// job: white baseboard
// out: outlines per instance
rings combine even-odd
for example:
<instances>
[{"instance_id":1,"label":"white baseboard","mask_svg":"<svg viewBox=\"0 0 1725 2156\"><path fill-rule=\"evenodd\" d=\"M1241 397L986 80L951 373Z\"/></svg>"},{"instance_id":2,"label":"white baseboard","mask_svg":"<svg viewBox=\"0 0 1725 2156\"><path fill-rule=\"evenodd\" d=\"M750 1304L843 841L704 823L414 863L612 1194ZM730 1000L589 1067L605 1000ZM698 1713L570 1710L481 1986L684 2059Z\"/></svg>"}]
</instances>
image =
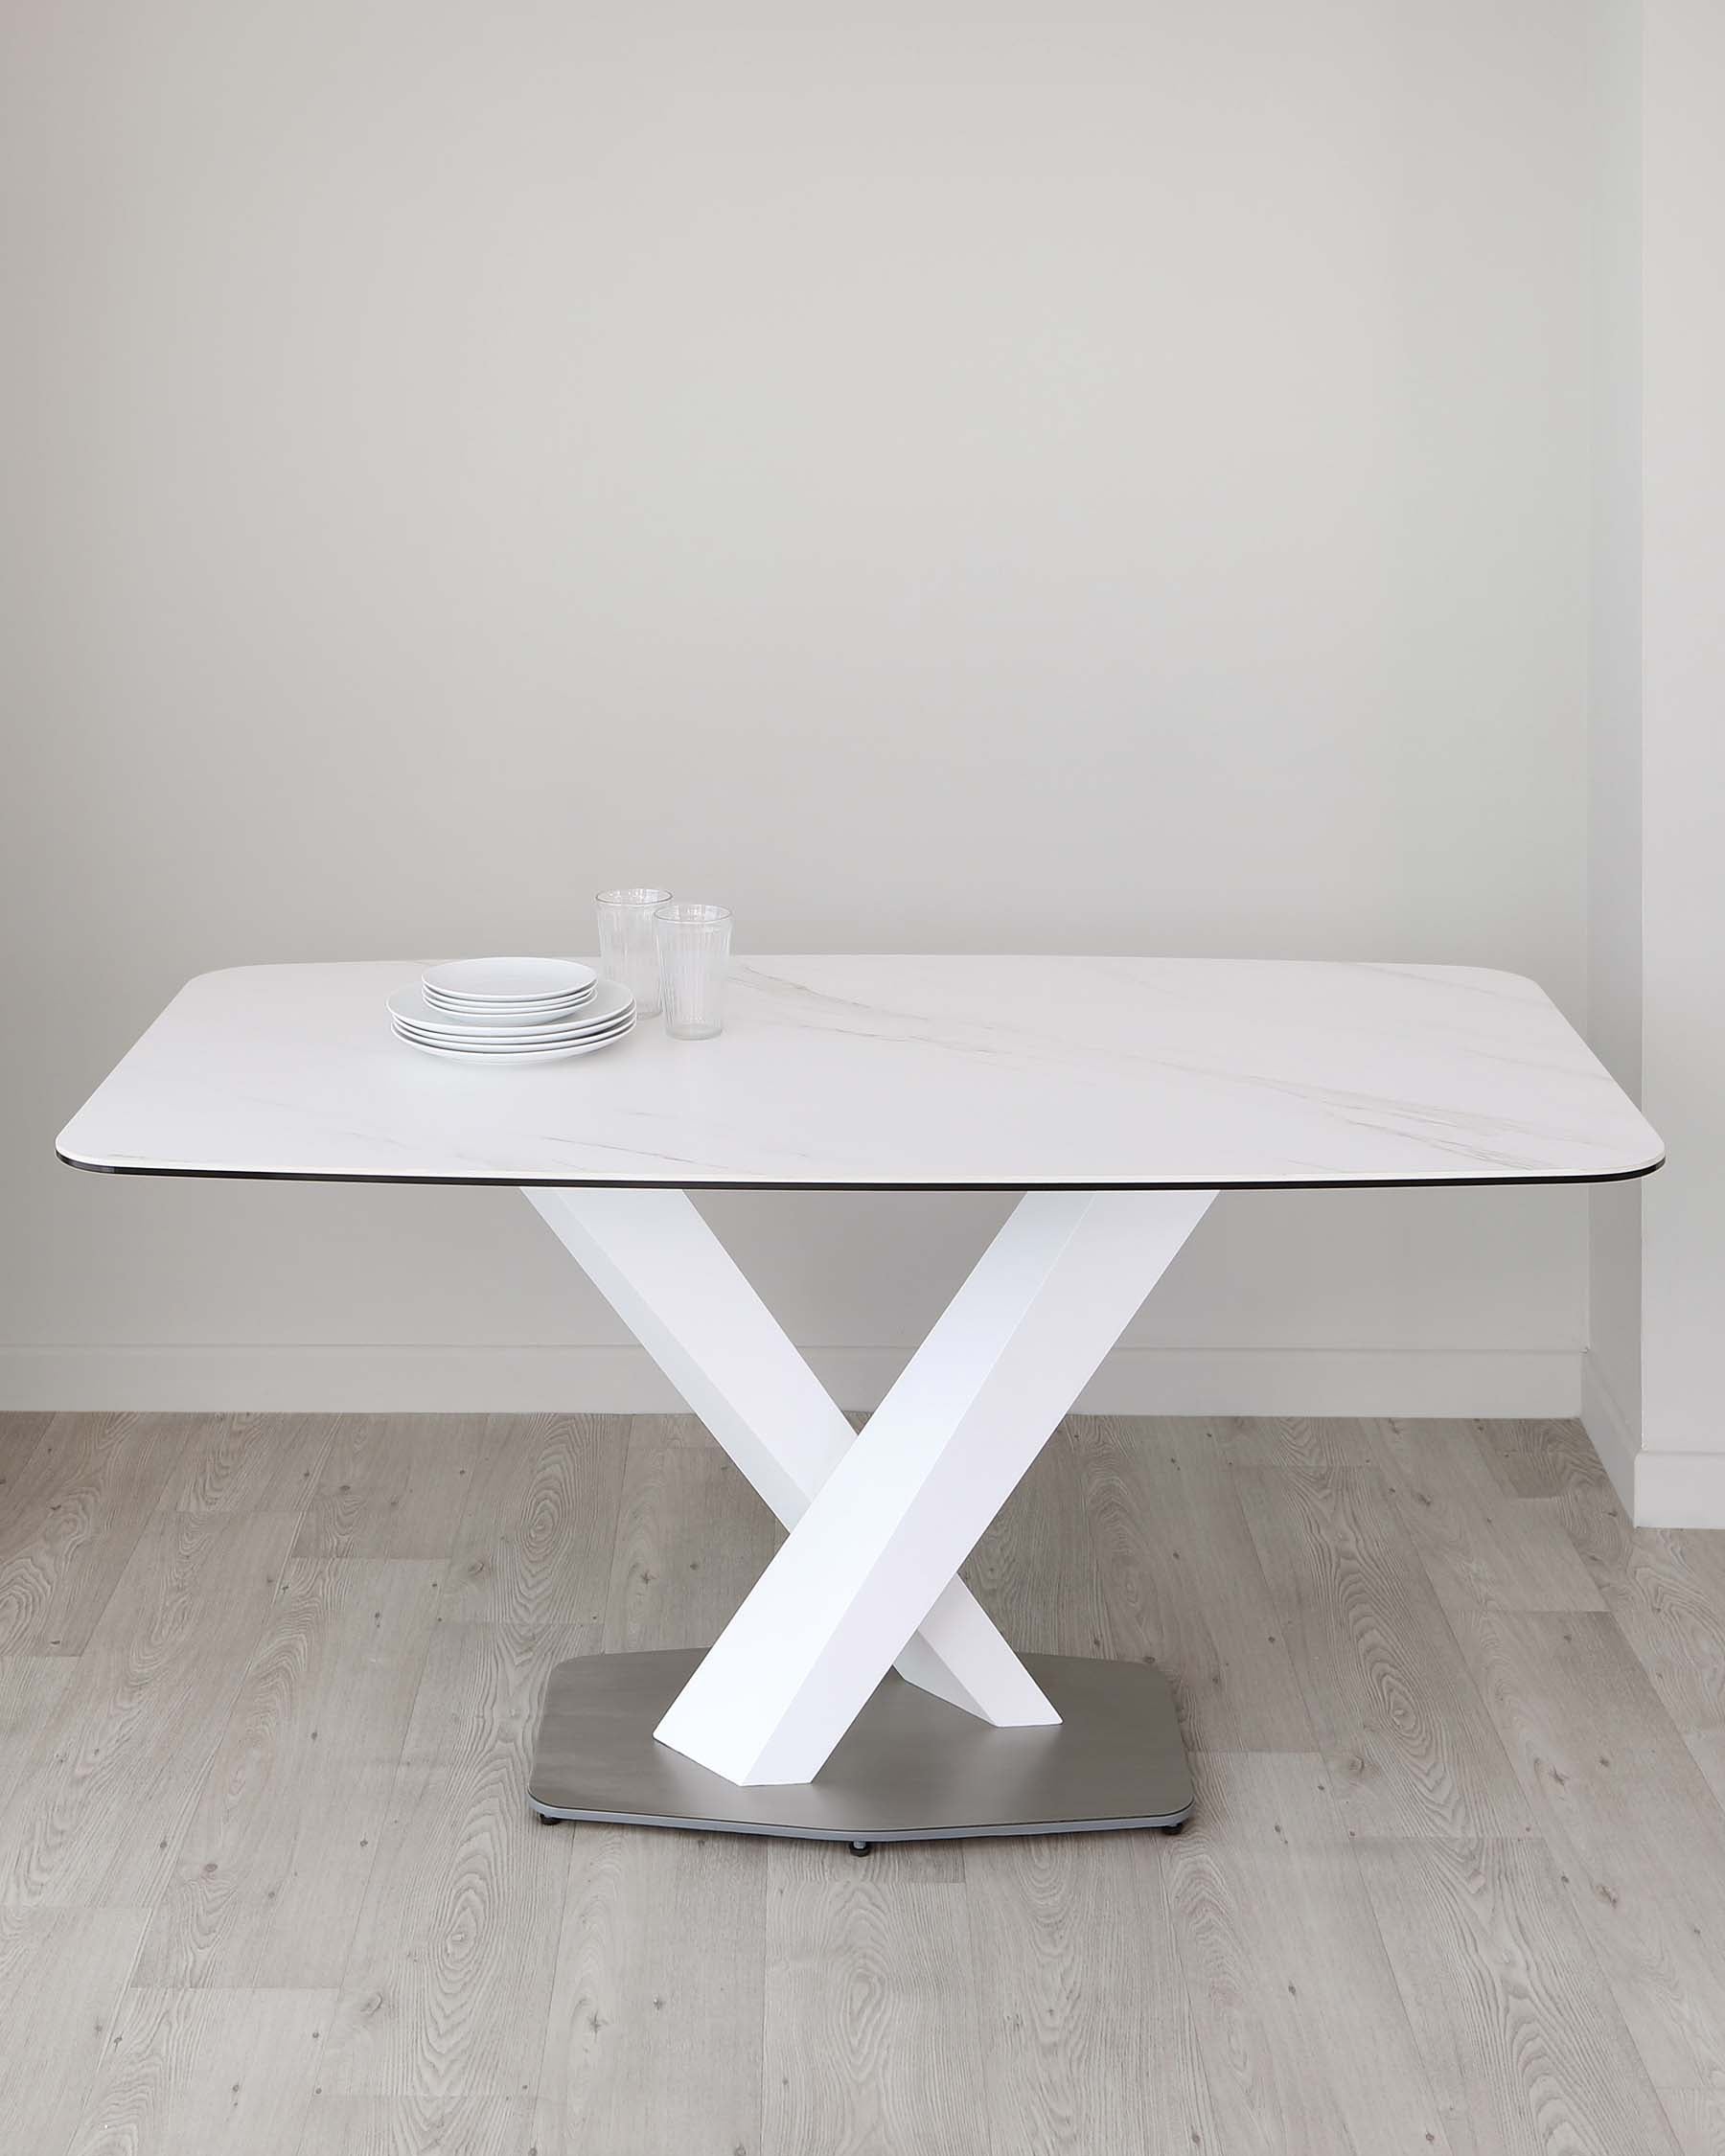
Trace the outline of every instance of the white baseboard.
<instances>
[{"instance_id":1,"label":"white baseboard","mask_svg":"<svg viewBox=\"0 0 1725 2156\"><path fill-rule=\"evenodd\" d=\"M1725 1528L1725 1453L1671 1452L1644 1446L1620 1404L1603 1382L1590 1356L1583 1360L1581 1420L1627 1514L1638 1527Z\"/></svg>"},{"instance_id":2,"label":"white baseboard","mask_svg":"<svg viewBox=\"0 0 1725 2156\"><path fill-rule=\"evenodd\" d=\"M664 1411L680 1403L640 1349L630 1346L298 1345L0 1346L0 1410L79 1409L208 1411L243 1408L264 1411ZM1125 1348L1111 1356L1077 1404L1089 1411L1118 1413L1559 1417L1579 1414L1628 1515L1641 1525L1725 1527L1725 1455L1644 1450L1589 1359L1573 1350L1176 1350ZM827 1347L805 1350L815 1370L843 1406L863 1409L877 1405L907 1357L903 1347Z\"/></svg>"},{"instance_id":3,"label":"white baseboard","mask_svg":"<svg viewBox=\"0 0 1725 2156\"><path fill-rule=\"evenodd\" d=\"M311 1411L658 1411L678 1408L677 1395L640 1349L631 1346L383 1345L118 1345L0 1348L0 1409ZM1580 1405L1581 1358L1577 1350L1176 1350L1124 1348L1111 1356L1077 1404L1089 1411L1117 1413L1557 1417L1576 1414ZM823 1347L804 1350L814 1369L843 1406L865 1410L880 1402L909 1350L886 1347Z\"/></svg>"},{"instance_id":4,"label":"white baseboard","mask_svg":"<svg viewBox=\"0 0 1725 2156\"><path fill-rule=\"evenodd\" d=\"M1673 1453L1644 1449L1636 1456L1633 1518L1637 1526L1725 1528L1725 1453Z\"/></svg>"},{"instance_id":5,"label":"white baseboard","mask_svg":"<svg viewBox=\"0 0 1725 2156\"><path fill-rule=\"evenodd\" d=\"M1636 1464L1640 1447L1637 1434L1600 1374L1595 1358L1590 1354L1582 1357L1580 1419L1627 1515L1636 1518Z\"/></svg>"}]
</instances>

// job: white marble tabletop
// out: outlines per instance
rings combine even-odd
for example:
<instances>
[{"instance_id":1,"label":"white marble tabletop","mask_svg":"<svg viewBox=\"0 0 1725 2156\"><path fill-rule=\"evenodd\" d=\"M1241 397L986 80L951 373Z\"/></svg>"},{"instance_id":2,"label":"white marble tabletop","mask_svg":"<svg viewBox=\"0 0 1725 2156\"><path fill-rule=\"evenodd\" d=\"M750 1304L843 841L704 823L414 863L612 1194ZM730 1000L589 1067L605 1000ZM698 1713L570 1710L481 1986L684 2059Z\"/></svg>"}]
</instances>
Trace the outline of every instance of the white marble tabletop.
<instances>
[{"instance_id":1,"label":"white marble tabletop","mask_svg":"<svg viewBox=\"0 0 1725 2156\"><path fill-rule=\"evenodd\" d=\"M58 1153L75 1166L145 1173L549 1184L954 1188L1271 1186L1541 1181L1635 1177L1660 1164L1661 1141L1543 992L1525 976L1473 968L1390 964L1033 956L786 955L734 960L723 1037L692 1044L669 1041L656 1020L606 1052L549 1065L489 1068L427 1058L391 1035L384 998L419 975L419 960L251 967L204 975L187 985L59 1135Z\"/></svg>"}]
</instances>

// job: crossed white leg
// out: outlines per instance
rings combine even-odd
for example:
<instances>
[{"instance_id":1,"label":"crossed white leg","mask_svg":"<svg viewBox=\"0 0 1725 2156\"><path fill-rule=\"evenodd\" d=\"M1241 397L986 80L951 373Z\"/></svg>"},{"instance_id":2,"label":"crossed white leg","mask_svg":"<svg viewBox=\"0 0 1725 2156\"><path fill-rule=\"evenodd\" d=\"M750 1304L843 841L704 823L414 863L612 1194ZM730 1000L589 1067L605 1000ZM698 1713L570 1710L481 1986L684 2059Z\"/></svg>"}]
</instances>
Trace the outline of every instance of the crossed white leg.
<instances>
[{"instance_id":1,"label":"crossed white leg","mask_svg":"<svg viewBox=\"0 0 1725 2156\"><path fill-rule=\"evenodd\" d=\"M888 1669L999 1727L1052 1724L1060 1717L959 1579L955 1571L1213 1200L1213 1190L1032 1192L1024 1196L859 1437L682 1191L529 1188L526 1196L786 1526L788 1539L657 1727L657 1739L738 1785L810 1782Z\"/></svg>"}]
</instances>

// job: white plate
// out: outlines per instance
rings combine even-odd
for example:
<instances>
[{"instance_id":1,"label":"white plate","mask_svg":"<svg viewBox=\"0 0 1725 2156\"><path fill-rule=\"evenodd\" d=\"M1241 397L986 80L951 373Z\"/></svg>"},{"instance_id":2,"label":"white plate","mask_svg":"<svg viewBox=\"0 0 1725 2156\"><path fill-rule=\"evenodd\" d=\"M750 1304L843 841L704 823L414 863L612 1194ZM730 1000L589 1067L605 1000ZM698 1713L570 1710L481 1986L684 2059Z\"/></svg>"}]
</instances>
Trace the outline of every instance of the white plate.
<instances>
[{"instance_id":1,"label":"white plate","mask_svg":"<svg viewBox=\"0 0 1725 2156\"><path fill-rule=\"evenodd\" d=\"M397 1037L412 1045L449 1054L458 1054L474 1061L508 1060L516 1056L559 1053L568 1049L604 1044L633 1030L635 1024L632 1021L599 1035L555 1044L542 1044L530 1049L482 1048L459 1047L397 1029Z\"/></svg>"},{"instance_id":2,"label":"white plate","mask_svg":"<svg viewBox=\"0 0 1725 2156\"><path fill-rule=\"evenodd\" d=\"M488 998L448 990L423 980L420 985L429 1000L489 1008L535 1008L579 1000L591 994L598 981L596 975L585 984L544 996L511 998Z\"/></svg>"},{"instance_id":3,"label":"white plate","mask_svg":"<svg viewBox=\"0 0 1725 2156\"><path fill-rule=\"evenodd\" d=\"M403 986L389 997L386 1003L392 1020L457 1045L470 1039L479 1043L492 1041L524 1049L589 1031L633 1011L633 999L629 990L617 982L602 981L575 1014L529 1021L475 1020L442 1010L427 1002L418 986Z\"/></svg>"},{"instance_id":4,"label":"white plate","mask_svg":"<svg viewBox=\"0 0 1725 2156\"><path fill-rule=\"evenodd\" d=\"M628 1036L635 1028L632 1022L601 1038L560 1047L514 1051L451 1049L414 1040L408 1042L421 1052L444 1060L463 1061L471 1064L491 1064L524 1065L567 1058L595 1052Z\"/></svg>"},{"instance_id":5,"label":"white plate","mask_svg":"<svg viewBox=\"0 0 1725 2156\"><path fill-rule=\"evenodd\" d=\"M513 1013L519 1011L547 1011L579 1005L594 993L596 982L585 989L572 991L563 996L512 1002L451 996L421 985L426 1000L443 1007L478 1011L496 1011Z\"/></svg>"},{"instance_id":6,"label":"white plate","mask_svg":"<svg viewBox=\"0 0 1725 2156\"><path fill-rule=\"evenodd\" d=\"M592 968L568 959L526 957L491 957L447 962L426 969L421 980L424 986L469 1002L518 1006L574 995L592 987L599 977Z\"/></svg>"},{"instance_id":7,"label":"white plate","mask_svg":"<svg viewBox=\"0 0 1725 2156\"><path fill-rule=\"evenodd\" d=\"M610 1038L632 1027L636 1021L632 1014L602 1028L525 1044L497 1041L472 1043L446 1035L431 1034L396 1021L393 1028L397 1035L416 1044L481 1057L534 1052L540 1049L554 1049Z\"/></svg>"},{"instance_id":8,"label":"white plate","mask_svg":"<svg viewBox=\"0 0 1725 2156\"><path fill-rule=\"evenodd\" d=\"M512 1028L546 1022L579 1014L593 1002L595 991L590 990L580 996L541 1005L522 1006L518 1010L503 1005L463 1004L429 996L424 997L427 1009L458 1021L469 1021L497 1028Z\"/></svg>"},{"instance_id":9,"label":"white plate","mask_svg":"<svg viewBox=\"0 0 1725 2156\"><path fill-rule=\"evenodd\" d=\"M598 975L594 974L583 984L574 984L564 989L537 996L498 998L445 988L432 981L422 980L420 984L429 999L448 1002L479 1004L484 1007L526 1008L564 1002L589 995L597 983Z\"/></svg>"}]
</instances>

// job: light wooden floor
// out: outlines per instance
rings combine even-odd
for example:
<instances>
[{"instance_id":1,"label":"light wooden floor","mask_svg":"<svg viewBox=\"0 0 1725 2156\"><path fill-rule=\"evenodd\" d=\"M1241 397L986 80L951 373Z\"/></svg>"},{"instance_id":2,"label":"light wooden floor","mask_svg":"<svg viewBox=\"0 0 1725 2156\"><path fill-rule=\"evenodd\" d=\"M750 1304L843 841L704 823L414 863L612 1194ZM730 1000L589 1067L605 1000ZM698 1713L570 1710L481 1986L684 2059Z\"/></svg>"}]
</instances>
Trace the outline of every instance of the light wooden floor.
<instances>
[{"instance_id":1,"label":"light wooden floor","mask_svg":"<svg viewBox=\"0 0 1725 2156\"><path fill-rule=\"evenodd\" d=\"M852 2152L1434 2156L1725 2150L1725 1535L1631 1532L1575 1426L1074 1420L1060 1433L969 1569L1006 1633L1026 1649L1152 1658L1175 1678L1202 1796L1186 1835L1070 1838L876 1850L538 1824L523 1806L524 1759L542 1676L564 1655L708 1640L770 1552L776 1534L752 1495L694 1423L658 1418L213 1418L0 1417L0 2150L267 2156L838 2156Z\"/></svg>"}]
</instances>

